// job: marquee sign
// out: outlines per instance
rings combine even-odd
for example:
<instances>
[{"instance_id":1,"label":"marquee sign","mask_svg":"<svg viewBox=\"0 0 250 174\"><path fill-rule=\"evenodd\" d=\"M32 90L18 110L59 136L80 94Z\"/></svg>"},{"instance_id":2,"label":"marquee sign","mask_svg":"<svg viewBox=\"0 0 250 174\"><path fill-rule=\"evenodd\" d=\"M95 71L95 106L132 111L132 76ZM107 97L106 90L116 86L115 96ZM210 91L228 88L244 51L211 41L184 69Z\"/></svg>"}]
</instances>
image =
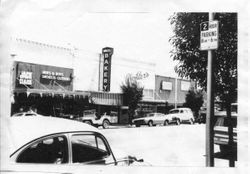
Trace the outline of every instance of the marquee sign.
<instances>
[{"instance_id":1,"label":"marquee sign","mask_svg":"<svg viewBox=\"0 0 250 174\"><path fill-rule=\"evenodd\" d=\"M104 57L103 64L103 91L109 92L110 90L111 73L111 59L113 52L113 48L107 47L106 47L102 49L103 59Z\"/></svg>"},{"instance_id":2,"label":"marquee sign","mask_svg":"<svg viewBox=\"0 0 250 174\"><path fill-rule=\"evenodd\" d=\"M15 61L15 71L14 78L16 82L16 88L24 88L43 89L47 89L60 90L64 89L70 91L74 90L73 89L73 69L45 65L33 64L34 63L21 62L17 61L16 63Z\"/></svg>"}]
</instances>

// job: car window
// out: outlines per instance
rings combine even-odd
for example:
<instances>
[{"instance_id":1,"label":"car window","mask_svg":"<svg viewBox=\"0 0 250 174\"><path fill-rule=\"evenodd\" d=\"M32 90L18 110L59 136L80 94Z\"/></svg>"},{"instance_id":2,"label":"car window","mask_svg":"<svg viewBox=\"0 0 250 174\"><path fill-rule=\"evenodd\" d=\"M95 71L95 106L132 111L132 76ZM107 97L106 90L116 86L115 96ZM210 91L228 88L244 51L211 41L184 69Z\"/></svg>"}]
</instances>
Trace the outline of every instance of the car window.
<instances>
[{"instance_id":1,"label":"car window","mask_svg":"<svg viewBox=\"0 0 250 174\"><path fill-rule=\"evenodd\" d=\"M19 114L15 114L12 116L22 116L24 114L22 113L17 113Z\"/></svg>"},{"instance_id":2,"label":"car window","mask_svg":"<svg viewBox=\"0 0 250 174\"><path fill-rule=\"evenodd\" d=\"M146 116L148 117L154 116L154 113L151 113Z\"/></svg>"},{"instance_id":3,"label":"car window","mask_svg":"<svg viewBox=\"0 0 250 174\"><path fill-rule=\"evenodd\" d=\"M228 127L229 125L229 119L225 117L218 117L216 122L215 125L216 126L221 126ZM237 118L233 117L232 118L232 124L233 128L236 128L237 126Z\"/></svg>"},{"instance_id":4,"label":"car window","mask_svg":"<svg viewBox=\"0 0 250 174\"><path fill-rule=\"evenodd\" d=\"M89 162L93 162L92 164L99 164L101 163L100 161L105 158L109 156L110 154L106 147L105 143L102 138L99 137L94 135L89 135L83 134L85 135L73 135L71 140L72 142L72 157L73 163L80 163ZM105 161L103 160L102 162L104 163ZM95 162L92 161L96 161L96 163Z\"/></svg>"},{"instance_id":5,"label":"car window","mask_svg":"<svg viewBox=\"0 0 250 174\"><path fill-rule=\"evenodd\" d=\"M25 116L36 116L36 114L30 113L26 113Z\"/></svg>"},{"instance_id":6,"label":"car window","mask_svg":"<svg viewBox=\"0 0 250 174\"><path fill-rule=\"evenodd\" d=\"M171 110L170 113L171 114L179 113L179 110Z\"/></svg>"},{"instance_id":7,"label":"car window","mask_svg":"<svg viewBox=\"0 0 250 174\"><path fill-rule=\"evenodd\" d=\"M19 163L53 163L57 164L66 163L68 162L68 151L67 140L65 136L56 136L58 137L54 137L46 138L30 145L30 146L20 153L20 154L17 159L18 164Z\"/></svg>"}]
</instances>

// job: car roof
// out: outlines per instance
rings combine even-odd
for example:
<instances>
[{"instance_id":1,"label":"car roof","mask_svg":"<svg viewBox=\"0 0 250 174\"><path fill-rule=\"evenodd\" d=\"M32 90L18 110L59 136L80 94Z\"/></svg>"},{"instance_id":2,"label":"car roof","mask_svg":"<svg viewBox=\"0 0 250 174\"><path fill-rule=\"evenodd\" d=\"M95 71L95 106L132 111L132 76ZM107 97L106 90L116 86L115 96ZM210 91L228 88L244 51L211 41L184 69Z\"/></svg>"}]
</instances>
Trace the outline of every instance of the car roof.
<instances>
[{"instance_id":1,"label":"car roof","mask_svg":"<svg viewBox=\"0 0 250 174\"><path fill-rule=\"evenodd\" d=\"M31 115L35 115L33 116L40 115L34 112L18 112L20 113L16 113L11 116L20 116Z\"/></svg>"},{"instance_id":2,"label":"car roof","mask_svg":"<svg viewBox=\"0 0 250 174\"><path fill-rule=\"evenodd\" d=\"M190 110L192 109L188 108L182 107L184 108L178 108L172 109L169 111L174 110Z\"/></svg>"},{"instance_id":3,"label":"car roof","mask_svg":"<svg viewBox=\"0 0 250 174\"><path fill-rule=\"evenodd\" d=\"M99 132L97 128L78 121L52 117L42 116L37 115L39 116L33 117L11 117L9 120L9 134L10 152L12 153L27 143L41 137L48 135L59 133L67 132L86 131Z\"/></svg>"}]
</instances>

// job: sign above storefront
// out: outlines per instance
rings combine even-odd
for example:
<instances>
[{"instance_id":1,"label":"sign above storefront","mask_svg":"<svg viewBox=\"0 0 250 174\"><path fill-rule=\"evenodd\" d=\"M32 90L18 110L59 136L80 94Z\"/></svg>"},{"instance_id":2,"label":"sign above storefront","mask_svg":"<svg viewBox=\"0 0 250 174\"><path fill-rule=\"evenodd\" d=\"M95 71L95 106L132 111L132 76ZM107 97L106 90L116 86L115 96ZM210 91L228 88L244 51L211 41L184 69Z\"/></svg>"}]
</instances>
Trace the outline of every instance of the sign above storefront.
<instances>
[{"instance_id":1,"label":"sign above storefront","mask_svg":"<svg viewBox=\"0 0 250 174\"><path fill-rule=\"evenodd\" d=\"M56 80L61 81L69 81L71 80L70 77L66 77L63 72L46 71L45 71L42 71L41 78L46 79Z\"/></svg>"},{"instance_id":2,"label":"sign above storefront","mask_svg":"<svg viewBox=\"0 0 250 174\"><path fill-rule=\"evenodd\" d=\"M172 90L172 82L162 81L161 88L163 90Z\"/></svg>"},{"instance_id":3,"label":"sign above storefront","mask_svg":"<svg viewBox=\"0 0 250 174\"><path fill-rule=\"evenodd\" d=\"M73 69L44 65L35 64L23 62L15 62L15 71L16 71L14 79L16 79L16 88L23 88L42 89L63 90L72 91L73 89Z\"/></svg>"},{"instance_id":4,"label":"sign above storefront","mask_svg":"<svg viewBox=\"0 0 250 174\"><path fill-rule=\"evenodd\" d=\"M136 73L135 76L132 77L136 80L141 80L149 77L149 73L148 72L144 72L144 73L140 71Z\"/></svg>"},{"instance_id":5,"label":"sign above storefront","mask_svg":"<svg viewBox=\"0 0 250 174\"><path fill-rule=\"evenodd\" d=\"M21 71L19 77L19 84L24 85L28 85L32 86L32 72L26 71Z\"/></svg>"},{"instance_id":6,"label":"sign above storefront","mask_svg":"<svg viewBox=\"0 0 250 174\"><path fill-rule=\"evenodd\" d=\"M113 54L113 48L107 47L106 47L102 49L103 59L104 57L103 62L103 91L108 92L110 91L110 87L111 75L111 58Z\"/></svg>"}]
</instances>

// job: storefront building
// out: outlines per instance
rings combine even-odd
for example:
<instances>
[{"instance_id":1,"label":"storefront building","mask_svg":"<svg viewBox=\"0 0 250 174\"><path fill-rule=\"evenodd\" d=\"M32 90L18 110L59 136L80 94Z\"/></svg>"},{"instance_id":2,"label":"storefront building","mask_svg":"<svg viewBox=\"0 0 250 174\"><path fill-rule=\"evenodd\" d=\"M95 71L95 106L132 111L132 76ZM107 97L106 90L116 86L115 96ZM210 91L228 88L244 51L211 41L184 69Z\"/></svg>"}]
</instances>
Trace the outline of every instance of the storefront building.
<instances>
[{"instance_id":1,"label":"storefront building","mask_svg":"<svg viewBox=\"0 0 250 174\"><path fill-rule=\"evenodd\" d=\"M137 61L116 56L114 49L114 54L108 68L110 75L108 92L103 90L103 80L105 75L104 71L105 67L105 61L103 52L91 52L65 46L59 46L32 41L25 39L16 38L12 39L11 52L11 57L13 61L13 82L12 89L13 93L12 102L12 114L21 110L27 111L31 107L36 108L39 114L57 116L71 114L81 116L83 110L96 109L99 115L103 113L117 112L118 115L126 115L127 106L123 106L122 96L120 86L124 81L129 72L130 76L137 77L143 87L154 89L154 64ZM122 122L126 122L124 116L117 119Z\"/></svg>"},{"instance_id":2,"label":"storefront building","mask_svg":"<svg viewBox=\"0 0 250 174\"><path fill-rule=\"evenodd\" d=\"M161 75L156 75L155 82L155 86L156 98L167 101L169 106L178 107L183 106L184 102L185 104L185 99L186 95L190 89L195 88L196 88L196 85L194 81L188 80L170 77L160 76Z\"/></svg>"},{"instance_id":3,"label":"storefront building","mask_svg":"<svg viewBox=\"0 0 250 174\"><path fill-rule=\"evenodd\" d=\"M79 114L79 112L82 112L84 105L88 103L88 99L86 98L90 95L86 92L79 92L73 91L73 69L53 66L44 65L29 63L27 62L15 61L13 65L13 83L12 90L13 98L12 113L23 111L26 111L31 109L43 115L60 116L68 114ZM79 104L74 106L74 102Z\"/></svg>"},{"instance_id":4,"label":"storefront building","mask_svg":"<svg viewBox=\"0 0 250 174\"><path fill-rule=\"evenodd\" d=\"M123 105L123 98L120 87L128 75L136 79L144 89L143 94L143 98L139 105L138 112L144 113L151 112L160 112L165 113L169 110L169 106L179 106L184 103L186 94L191 85L190 81L155 75L155 63L142 61L121 57L117 55L114 48L106 47L98 52L93 52L67 46L59 46L22 39L12 39L11 54L13 61L13 102L12 113L18 112L20 108L27 110L29 106L36 107L40 114L56 116L71 114L81 116L84 110L92 109L96 109L99 116L103 113L116 112L119 116L118 120L122 123L126 123L126 111L127 107Z\"/></svg>"}]
</instances>

